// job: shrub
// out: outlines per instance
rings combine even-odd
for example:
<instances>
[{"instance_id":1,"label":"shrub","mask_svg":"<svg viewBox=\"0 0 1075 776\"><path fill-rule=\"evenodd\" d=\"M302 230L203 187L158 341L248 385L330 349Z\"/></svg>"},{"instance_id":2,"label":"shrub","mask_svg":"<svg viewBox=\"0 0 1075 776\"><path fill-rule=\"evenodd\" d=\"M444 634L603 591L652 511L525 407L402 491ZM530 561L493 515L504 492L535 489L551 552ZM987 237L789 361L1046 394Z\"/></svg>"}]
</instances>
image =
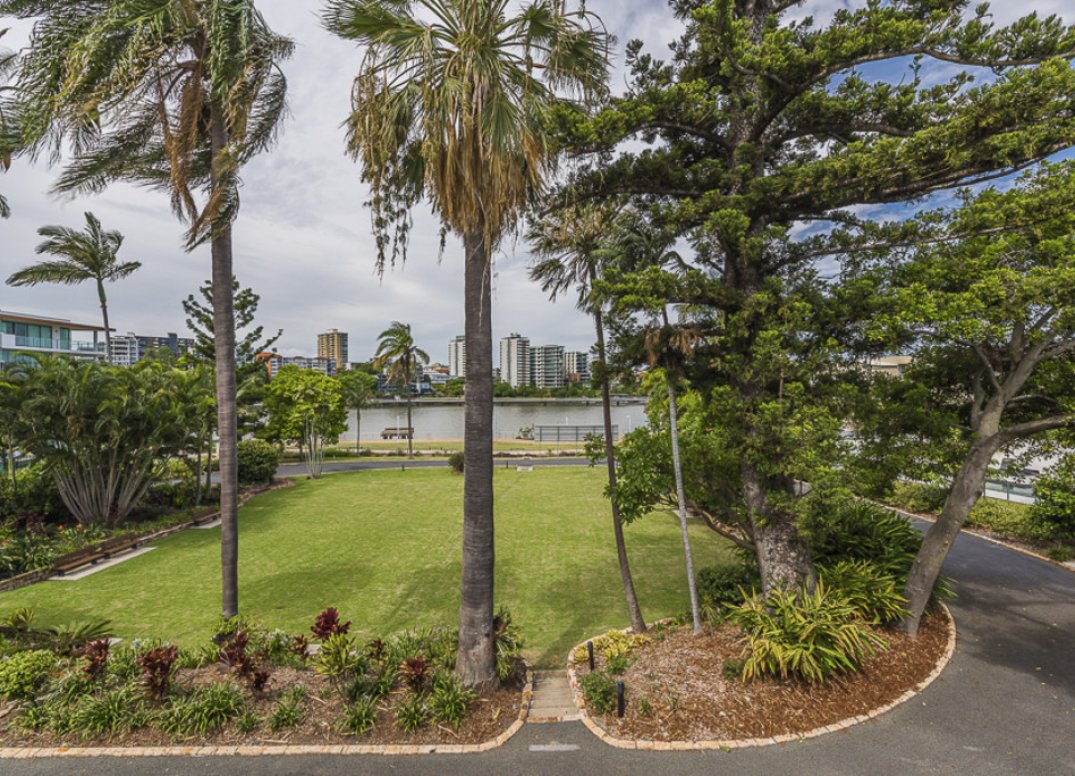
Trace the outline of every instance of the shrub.
<instances>
[{"instance_id":1,"label":"shrub","mask_svg":"<svg viewBox=\"0 0 1075 776\"><path fill-rule=\"evenodd\" d=\"M1031 506L984 497L979 499L969 514L967 522L974 527L983 528L1005 537L1034 541L1048 540L1052 531L1041 519L1040 512L1036 514Z\"/></svg>"},{"instance_id":2,"label":"shrub","mask_svg":"<svg viewBox=\"0 0 1075 776\"><path fill-rule=\"evenodd\" d=\"M372 697L359 697L351 704L346 706L339 726L344 733L352 735L360 735L372 729L376 722L376 705L377 699Z\"/></svg>"},{"instance_id":3,"label":"shrub","mask_svg":"<svg viewBox=\"0 0 1075 776\"><path fill-rule=\"evenodd\" d=\"M394 713L397 726L406 733L412 733L428 722L429 712L421 697L415 694L411 694L402 702L396 706Z\"/></svg>"},{"instance_id":4,"label":"shrub","mask_svg":"<svg viewBox=\"0 0 1075 776\"><path fill-rule=\"evenodd\" d=\"M420 654L406 658L400 663L399 674L412 691L418 693L423 690L430 675L430 669L428 661Z\"/></svg>"},{"instance_id":5,"label":"shrub","mask_svg":"<svg viewBox=\"0 0 1075 776\"><path fill-rule=\"evenodd\" d=\"M279 465L279 453L276 447L263 440L255 439L241 440L237 443L238 480L242 484L249 485L262 484L271 482Z\"/></svg>"},{"instance_id":6,"label":"shrub","mask_svg":"<svg viewBox=\"0 0 1075 776\"><path fill-rule=\"evenodd\" d=\"M142 681L150 695L159 701L163 700L169 689L173 668L178 656L178 649L174 646L161 646L146 652L137 659L137 664L142 672Z\"/></svg>"},{"instance_id":7,"label":"shrub","mask_svg":"<svg viewBox=\"0 0 1075 776\"><path fill-rule=\"evenodd\" d=\"M812 682L821 682L836 672L854 669L866 654L878 648L887 648L885 642L865 626L853 606L843 594L819 582L814 592L775 589L766 597L756 594L739 605L729 608L728 619L738 625L745 633L747 644L744 654L743 679L750 680L765 676L785 678L792 676Z\"/></svg>"},{"instance_id":8,"label":"shrub","mask_svg":"<svg viewBox=\"0 0 1075 776\"><path fill-rule=\"evenodd\" d=\"M700 609L707 619L717 621L723 619L726 606L742 603L744 595L761 588L761 578L756 564L752 562L742 562L735 565L710 566L701 569L697 575L697 590Z\"/></svg>"},{"instance_id":9,"label":"shrub","mask_svg":"<svg viewBox=\"0 0 1075 776\"><path fill-rule=\"evenodd\" d=\"M613 675L621 675L625 673L629 666L629 662L628 657L624 654L617 654L606 661L606 670Z\"/></svg>"},{"instance_id":10,"label":"shrub","mask_svg":"<svg viewBox=\"0 0 1075 776\"><path fill-rule=\"evenodd\" d=\"M83 737L110 735L129 731L145 726L149 721L149 717L141 702L135 695L130 686L124 686L96 696L85 696L72 711L69 719L64 720L64 726L82 733Z\"/></svg>"},{"instance_id":11,"label":"shrub","mask_svg":"<svg viewBox=\"0 0 1075 776\"><path fill-rule=\"evenodd\" d=\"M745 662L742 658L734 658L732 659L725 659L722 663L722 674L725 679L732 680L736 680L742 677Z\"/></svg>"},{"instance_id":12,"label":"shrub","mask_svg":"<svg viewBox=\"0 0 1075 776\"><path fill-rule=\"evenodd\" d=\"M330 607L320 613L315 619L315 623L311 627L311 631L316 638L323 641L334 635L348 633L351 622L341 623L338 611L334 608Z\"/></svg>"},{"instance_id":13,"label":"shrub","mask_svg":"<svg viewBox=\"0 0 1075 776\"><path fill-rule=\"evenodd\" d=\"M455 674L443 673L435 676L433 682L433 689L429 699L429 706L433 716L437 721L447 724L458 730L467 713L469 704L475 697L473 692L464 686Z\"/></svg>"},{"instance_id":14,"label":"shrub","mask_svg":"<svg viewBox=\"0 0 1075 776\"><path fill-rule=\"evenodd\" d=\"M232 719L238 716L243 710L244 702L242 694L235 686L228 682L221 682L197 688L188 697L176 700L159 715L158 724L163 731L172 734L181 735L208 734L221 729Z\"/></svg>"},{"instance_id":15,"label":"shrub","mask_svg":"<svg viewBox=\"0 0 1075 776\"><path fill-rule=\"evenodd\" d=\"M350 637L343 633L338 633L329 637L322 645L315 658L314 669L319 674L337 680L352 674L364 672L365 664L365 659L355 651L353 642Z\"/></svg>"},{"instance_id":16,"label":"shrub","mask_svg":"<svg viewBox=\"0 0 1075 776\"><path fill-rule=\"evenodd\" d=\"M1059 545L1051 548L1047 550L1047 556L1051 559L1058 562L1065 563L1075 559L1075 548L1069 546Z\"/></svg>"},{"instance_id":17,"label":"shrub","mask_svg":"<svg viewBox=\"0 0 1075 776\"><path fill-rule=\"evenodd\" d=\"M650 642L649 637L639 634L632 634L625 631L614 630L593 640L595 654L601 654L606 661L613 660L620 656L630 658L636 649ZM575 652L574 659L576 663L583 663L589 659L585 645L581 645Z\"/></svg>"},{"instance_id":18,"label":"shrub","mask_svg":"<svg viewBox=\"0 0 1075 776\"><path fill-rule=\"evenodd\" d=\"M889 575L894 579L897 590L903 589L924 537L907 519L889 510L867 502L848 499L835 500L815 503L805 519L805 528L812 557L817 565L831 567L843 561L870 561L880 573ZM949 579L941 576L934 588L931 601L935 602L952 596Z\"/></svg>"},{"instance_id":19,"label":"shrub","mask_svg":"<svg viewBox=\"0 0 1075 776\"><path fill-rule=\"evenodd\" d=\"M88 661L84 669L85 676L91 681L97 681L103 678L107 672L108 658L111 643L105 638L88 642L79 650L79 654Z\"/></svg>"},{"instance_id":20,"label":"shrub","mask_svg":"<svg viewBox=\"0 0 1075 776\"><path fill-rule=\"evenodd\" d=\"M581 679L580 685L586 701L591 708L598 714L609 714L616 706L616 683L606 672L598 670L589 673Z\"/></svg>"},{"instance_id":21,"label":"shrub","mask_svg":"<svg viewBox=\"0 0 1075 776\"><path fill-rule=\"evenodd\" d=\"M61 654L68 655L74 653L76 649L83 646L89 642L108 638L111 634L110 620L97 620L75 621L51 627L45 630L44 634L52 648Z\"/></svg>"},{"instance_id":22,"label":"shrub","mask_svg":"<svg viewBox=\"0 0 1075 776\"><path fill-rule=\"evenodd\" d=\"M306 691L304 685L298 685L291 688L284 694L268 719L270 729L275 732L285 729L297 727L303 720Z\"/></svg>"},{"instance_id":23,"label":"shrub","mask_svg":"<svg viewBox=\"0 0 1075 776\"><path fill-rule=\"evenodd\" d=\"M35 515L48 520L61 521L69 518L69 512L64 506L52 475L41 463L37 463L18 471L16 475L16 483L17 487L13 488L9 474L0 478L0 522L12 518L24 523L28 516Z\"/></svg>"},{"instance_id":24,"label":"shrub","mask_svg":"<svg viewBox=\"0 0 1075 776\"><path fill-rule=\"evenodd\" d=\"M513 674L524 645L518 626L514 624L510 611L504 607L500 607L495 615L494 621L496 659L496 671L501 682L507 681Z\"/></svg>"},{"instance_id":25,"label":"shrub","mask_svg":"<svg viewBox=\"0 0 1075 776\"><path fill-rule=\"evenodd\" d=\"M938 512L942 509L947 498L948 488L941 485L928 485L919 483L899 482L893 488L892 503L913 512L926 513L933 513Z\"/></svg>"},{"instance_id":26,"label":"shrub","mask_svg":"<svg viewBox=\"0 0 1075 776\"><path fill-rule=\"evenodd\" d=\"M896 622L906 615L906 600L897 589L895 578L883 572L869 561L842 561L830 566L819 567L819 574L826 586L842 594L860 617L875 625Z\"/></svg>"},{"instance_id":27,"label":"shrub","mask_svg":"<svg viewBox=\"0 0 1075 776\"><path fill-rule=\"evenodd\" d=\"M452 471L457 474L462 474L464 470L465 457L463 452L452 452L448 458L448 464Z\"/></svg>"},{"instance_id":28,"label":"shrub","mask_svg":"<svg viewBox=\"0 0 1075 776\"><path fill-rule=\"evenodd\" d=\"M1075 538L1075 455L1067 455L1057 465L1042 473L1035 483L1035 503L1032 509L1033 519L1047 530L1052 538Z\"/></svg>"},{"instance_id":29,"label":"shrub","mask_svg":"<svg viewBox=\"0 0 1075 776\"><path fill-rule=\"evenodd\" d=\"M261 719L253 712L248 710L242 713L239 717L236 723L236 731L242 734L249 734L255 731L261 722Z\"/></svg>"},{"instance_id":30,"label":"shrub","mask_svg":"<svg viewBox=\"0 0 1075 776\"><path fill-rule=\"evenodd\" d=\"M14 654L10 657L0 661L0 697L12 699L32 699L45 686L56 663L55 654L45 650L29 650Z\"/></svg>"},{"instance_id":31,"label":"shrub","mask_svg":"<svg viewBox=\"0 0 1075 776\"><path fill-rule=\"evenodd\" d=\"M0 577L4 578L39 569L50 567L57 554L54 539L46 534L42 533L16 532L12 529L6 529L6 536L0 535Z\"/></svg>"}]
</instances>

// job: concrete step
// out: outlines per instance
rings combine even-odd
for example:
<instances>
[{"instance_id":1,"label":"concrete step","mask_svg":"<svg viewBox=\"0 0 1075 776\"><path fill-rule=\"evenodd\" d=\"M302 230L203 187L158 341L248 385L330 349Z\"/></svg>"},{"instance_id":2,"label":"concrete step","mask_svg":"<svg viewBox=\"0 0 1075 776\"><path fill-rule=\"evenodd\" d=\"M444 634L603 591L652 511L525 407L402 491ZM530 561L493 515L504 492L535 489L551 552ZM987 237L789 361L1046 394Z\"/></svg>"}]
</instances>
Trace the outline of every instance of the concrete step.
<instances>
[{"instance_id":1,"label":"concrete step","mask_svg":"<svg viewBox=\"0 0 1075 776\"><path fill-rule=\"evenodd\" d=\"M528 721L539 724L579 719L578 711L574 703L574 697L568 682L566 671L540 671L535 673L534 691Z\"/></svg>"}]
</instances>

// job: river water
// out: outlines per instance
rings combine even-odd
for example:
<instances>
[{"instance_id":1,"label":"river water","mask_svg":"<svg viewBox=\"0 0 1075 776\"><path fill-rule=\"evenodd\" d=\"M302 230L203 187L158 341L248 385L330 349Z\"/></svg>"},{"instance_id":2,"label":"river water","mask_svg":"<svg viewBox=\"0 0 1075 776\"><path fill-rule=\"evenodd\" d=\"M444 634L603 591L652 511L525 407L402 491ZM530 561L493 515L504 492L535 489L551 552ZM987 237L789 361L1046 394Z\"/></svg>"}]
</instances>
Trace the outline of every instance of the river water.
<instances>
[{"instance_id":1,"label":"river water","mask_svg":"<svg viewBox=\"0 0 1075 776\"><path fill-rule=\"evenodd\" d=\"M497 401L494 407L494 437L498 439L512 439L518 437L521 429L533 426L596 426L602 424L601 402L583 402L571 400L552 400L521 402L517 400ZM412 419L415 440L454 440L463 438L464 424L464 412L462 404L424 404L417 400L413 405ZM379 440L383 429L406 426L406 405L402 401L362 410L361 421L361 439L366 440ZM643 400L622 401L612 406L612 422L620 436L646 423ZM340 440L354 440L355 414L352 410L349 420L349 430Z\"/></svg>"}]
</instances>

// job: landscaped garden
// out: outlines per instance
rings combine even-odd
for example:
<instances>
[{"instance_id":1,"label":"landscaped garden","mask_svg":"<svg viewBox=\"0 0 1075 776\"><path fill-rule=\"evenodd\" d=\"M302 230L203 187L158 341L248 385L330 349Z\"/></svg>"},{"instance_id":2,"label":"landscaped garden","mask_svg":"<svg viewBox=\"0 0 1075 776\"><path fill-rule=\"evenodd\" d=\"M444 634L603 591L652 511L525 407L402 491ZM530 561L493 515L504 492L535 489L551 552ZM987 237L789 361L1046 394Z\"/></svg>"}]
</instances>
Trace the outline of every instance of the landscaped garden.
<instances>
[{"instance_id":1,"label":"landscaped garden","mask_svg":"<svg viewBox=\"0 0 1075 776\"><path fill-rule=\"evenodd\" d=\"M461 478L444 469L336 474L259 496L241 510L240 580L244 614L272 627L304 633L313 614L333 605L353 621L353 633L367 638L413 627L449 624L456 616L461 540ZM586 635L627 624L614 554L608 551L609 522L599 469L557 467L525 472L496 470L497 542L497 602L510 608L526 642L525 654L537 665L561 665L569 649ZM154 543L158 549L77 581L50 581L0 595L0 613L32 606L43 624L106 618L117 637L169 639L182 646L195 646L212 634L216 621L220 555L219 529L191 529ZM633 566L642 602L652 618L681 614L688 607L679 527L668 513L659 513L629 528ZM691 530L700 565L730 562L729 544L699 524Z\"/></svg>"}]
</instances>

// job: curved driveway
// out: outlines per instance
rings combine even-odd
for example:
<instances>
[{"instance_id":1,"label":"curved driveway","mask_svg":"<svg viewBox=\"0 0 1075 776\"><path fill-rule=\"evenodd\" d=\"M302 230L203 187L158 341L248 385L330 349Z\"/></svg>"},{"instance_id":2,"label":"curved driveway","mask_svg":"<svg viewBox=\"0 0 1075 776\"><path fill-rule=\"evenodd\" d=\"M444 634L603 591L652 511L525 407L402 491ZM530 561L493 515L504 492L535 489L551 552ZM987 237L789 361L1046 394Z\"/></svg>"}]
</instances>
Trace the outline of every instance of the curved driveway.
<instances>
[{"instance_id":1,"label":"curved driveway","mask_svg":"<svg viewBox=\"0 0 1075 776\"><path fill-rule=\"evenodd\" d=\"M961 535L957 541L944 571L957 580L958 599L952 606L959 628L958 650L946 671L922 695L876 720L839 733L804 742L728 752L666 753L621 751L602 744L577 723L527 726L503 748L480 755L438 755L419 757L304 757L0 761L0 773L111 776L134 774L264 774L269 775L390 773L453 776L476 774L643 774L852 774L904 776L910 774L1075 774L1075 573L971 536ZM532 751L531 746L566 745L567 751Z\"/></svg>"}]
</instances>

